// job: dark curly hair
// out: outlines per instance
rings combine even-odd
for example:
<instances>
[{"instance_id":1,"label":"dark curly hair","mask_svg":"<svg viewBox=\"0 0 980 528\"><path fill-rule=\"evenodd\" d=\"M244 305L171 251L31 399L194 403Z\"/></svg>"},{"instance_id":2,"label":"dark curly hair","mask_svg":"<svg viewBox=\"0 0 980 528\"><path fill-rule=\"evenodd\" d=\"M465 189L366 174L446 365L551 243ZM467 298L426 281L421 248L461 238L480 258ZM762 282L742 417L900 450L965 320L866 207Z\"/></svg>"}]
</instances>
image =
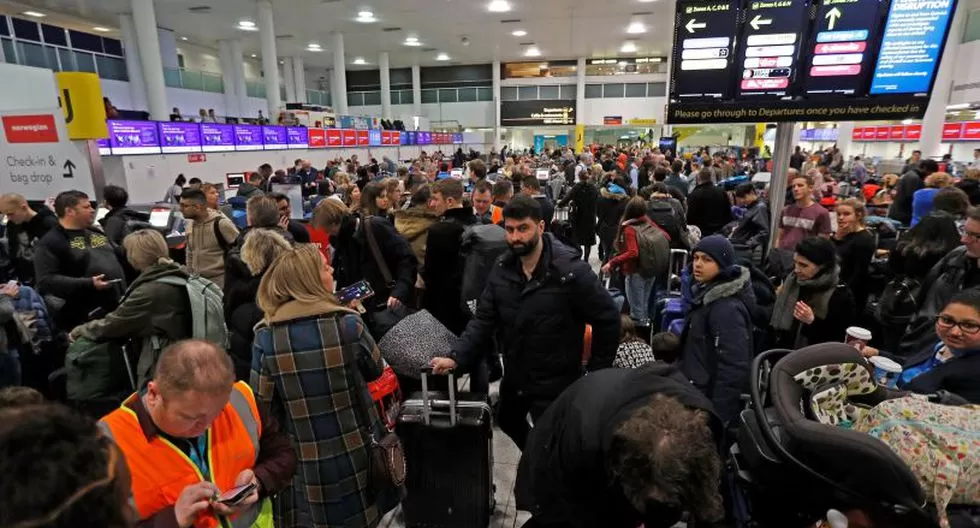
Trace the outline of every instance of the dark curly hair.
<instances>
[{"instance_id":1,"label":"dark curly hair","mask_svg":"<svg viewBox=\"0 0 980 528\"><path fill-rule=\"evenodd\" d=\"M6 409L0 411L0 499L0 526L7 528L73 528L87 526L114 528L128 528L133 524L126 514L129 490L121 487L118 468L125 465L121 461L122 454L99 431L94 422L63 406L50 404Z\"/></svg>"},{"instance_id":2,"label":"dark curly hair","mask_svg":"<svg viewBox=\"0 0 980 528\"><path fill-rule=\"evenodd\" d=\"M611 477L618 482L628 500L639 511L645 511L650 501L687 509L699 520L714 522L724 518L723 501L719 492L722 466L717 447L705 413L686 407L673 398L657 395L650 403L634 412L615 432L608 454Z\"/></svg>"}]
</instances>

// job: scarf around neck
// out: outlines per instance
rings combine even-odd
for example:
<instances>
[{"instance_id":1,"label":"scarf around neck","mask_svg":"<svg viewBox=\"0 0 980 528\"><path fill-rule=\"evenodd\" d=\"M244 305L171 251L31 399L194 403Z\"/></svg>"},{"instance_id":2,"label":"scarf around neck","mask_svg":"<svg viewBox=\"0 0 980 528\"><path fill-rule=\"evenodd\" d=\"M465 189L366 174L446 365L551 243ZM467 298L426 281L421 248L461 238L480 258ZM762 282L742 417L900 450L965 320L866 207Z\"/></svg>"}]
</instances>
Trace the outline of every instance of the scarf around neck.
<instances>
[{"instance_id":1,"label":"scarf around neck","mask_svg":"<svg viewBox=\"0 0 980 528\"><path fill-rule=\"evenodd\" d=\"M836 264L833 268L823 270L810 280L799 280L794 272L790 273L774 303L771 323L774 329L786 331L791 329L795 321L794 312L794 307L800 299L801 289L806 288L813 292L808 301L816 319L825 319L828 313L830 299L839 281L839 268Z\"/></svg>"}]
</instances>

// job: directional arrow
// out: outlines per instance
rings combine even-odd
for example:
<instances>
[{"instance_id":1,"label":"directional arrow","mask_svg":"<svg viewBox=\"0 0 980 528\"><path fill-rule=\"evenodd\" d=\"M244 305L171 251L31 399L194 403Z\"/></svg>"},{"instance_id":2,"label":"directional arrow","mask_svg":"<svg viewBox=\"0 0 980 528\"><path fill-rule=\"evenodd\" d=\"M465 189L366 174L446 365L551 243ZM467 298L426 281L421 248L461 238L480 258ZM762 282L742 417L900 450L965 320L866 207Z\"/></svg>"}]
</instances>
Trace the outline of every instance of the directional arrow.
<instances>
[{"instance_id":1,"label":"directional arrow","mask_svg":"<svg viewBox=\"0 0 980 528\"><path fill-rule=\"evenodd\" d=\"M63 174L63 177L68 178L73 178L74 175L73 172L76 166L69 158L62 167L68 172Z\"/></svg>"},{"instance_id":2,"label":"directional arrow","mask_svg":"<svg viewBox=\"0 0 980 528\"><path fill-rule=\"evenodd\" d=\"M769 25L772 23L772 19L762 19L760 14L757 14L750 22L750 24L754 30L759 30L761 25Z\"/></svg>"},{"instance_id":3,"label":"directional arrow","mask_svg":"<svg viewBox=\"0 0 980 528\"><path fill-rule=\"evenodd\" d=\"M705 22L698 23L695 19L692 18L686 25L685 27L689 33L694 33L696 29L703 29L707 27Z\"/></svg>"},{"instance_id":4,"label":"directional arrow","mask_svg":"<svg viewBox=\"0 0 980 528\"><path fill-rule=\"evenodd\" d=\"M837 7L834 7L824 16L829 20L828 25L828 30L833 30L837 21L841 18L843 14Z\"/></svg>"}]
</instances>

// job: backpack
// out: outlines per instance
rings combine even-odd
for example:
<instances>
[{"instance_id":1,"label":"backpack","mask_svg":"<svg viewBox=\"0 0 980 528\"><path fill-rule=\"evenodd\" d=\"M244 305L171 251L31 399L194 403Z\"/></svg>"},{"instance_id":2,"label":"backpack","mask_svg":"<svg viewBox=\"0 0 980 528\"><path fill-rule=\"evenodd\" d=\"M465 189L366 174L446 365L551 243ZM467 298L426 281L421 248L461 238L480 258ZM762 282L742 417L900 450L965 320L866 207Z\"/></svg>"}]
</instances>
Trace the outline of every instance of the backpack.
<instances>
[{"instance_id":1,"label":"backpack","mask_svg":"<svg viewBox=\"0 0 980 528\"><path fill-rule=\"evenodd\" d=\"M918 310L921 283L912 277L896 277L887 283L878 301L876 316L877 321L887 324L905 324L909 323Z\"/></svg>"},{"instance_id":2,"label":"backpack","mask_svg":"<svg viewBox=\"0 0 980 528\"><path fill-rule=\"evenodd\" d=\"M224 348L228 347L228 332L225 322L223 304L223 294L220 288L213 282L198 275L193 275L189 277L169 276L156 279L155 282L186 288L190 305L193 322L192 329L192 338L206 340Z\"/></svg>"},{"instance_id":3,"label":"backpack","mask_svg":"<svg viewBox=\"0 0 980 528\"><path fill-rule=\"evenodd\" d=\"M134 389L129 367L121 341L94 342L86 338L79 338L69 346L65 356L64 372L66 376L66 397L69 401L78 402L105 400L121 400Z\"/></svg>"},{"instance_id":4,"label":"backpack","mask_svg":"<svg viewBox=\"0 0 980 528\"><path fill-rule=\"evenodd\" d=\"M476 304L485 289L490 274L496 261L507 251L506 231L501 227L495 224L467 226L461 236L461 243L460 256L463 266L463 275L461 293L461 300L464 307L472 313L476 313Z\"/></svg>"},{"instance_id":5,"label":"backpack","mask_svg":"<svg viewBox=\"0 0 980 528\"><path fill-rule=\"evenodd\" d=\"M644 277L658 277L667 274L670 249L668 236L662 228L644 221L632 225L636 232L636 236L639 249L639 255L637 271Z\"/></svg>"},{"instance_id":6,"label":"backpack","mask_svg":"<svg viewBox=\"0 0 980 528\"><path fill-rule=\"evenodd\" d=\"M668 200L653 199L648 202L647 215L650 219L664 230L670 236L671 241L682 242L682 234L680 228L681 223L678 219L674 208Z\"/></svg>"}]
</instances>

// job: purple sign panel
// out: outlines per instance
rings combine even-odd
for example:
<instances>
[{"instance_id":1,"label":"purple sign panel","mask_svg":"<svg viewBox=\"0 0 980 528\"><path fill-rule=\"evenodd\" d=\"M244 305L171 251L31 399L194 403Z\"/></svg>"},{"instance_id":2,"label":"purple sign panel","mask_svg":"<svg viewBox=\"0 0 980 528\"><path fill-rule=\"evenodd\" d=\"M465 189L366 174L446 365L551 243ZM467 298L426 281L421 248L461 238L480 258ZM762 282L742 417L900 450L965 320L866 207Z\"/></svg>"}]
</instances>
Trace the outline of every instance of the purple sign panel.
<instances>
[{"instance_id":1,"label":"purple sign panel","mask_svg":"<svg viewBox=\"0 0 980 528\"><path fill-rule=\"evenodd\" d=\"M161 154L157 123L150 121L117 121L113 120L108 122L110 144L113 154L117 155L136 154Z\"/></svg>"},{"instance_id":2,"label":"purple sign panel","mask_svg":"<svg viewBox=\"0 0 980 528\"><path fill-rule=\"evenodd\" d=\"M235 144L236 144L235 150L240 151L254 151L263 149L263 135L261 126L253 125L234 125Z\"/></svg>"},{"instance_id":3,"label":"purple sign panel","mask_svg":"<svg viewBox=\"0 0 980 528\"><path fill-rule=\"evenodd\" d=\"M418 134L418 145L430 145L432 140L431 132L425 131L419 131Z\"/></svg>"},{"instance_id":4,"label":"purple sign panel","mask_svg":"<svg viewBox=\"0 0 980 528\"><path fill-rule=\"evenodd\" d=\"M212 152L235 151L235 125L201 123L200 126L203 152Z\"/></svg>"},{"instance_id":5,"label":"purple sign panel","mask_svg":"<svg viewBox=\"0 0 980 528\"><path fill-rule=\"evenodd\" d=\"M287 127L288 145L289 149L304 149L309 148L308 131L306 127Z\"/></svg>"},{"instance_id":6,"label":"purple sign panel","mask_svg":"<svg viewBox=\"0 0 980 528\"><path fill-rule=\"evenodd\" d=\"M111 155L111 147L110 142L108 138L101 138L97 140L97 144L100 156L104 156Z\"/></svg>"},{"instance_id":7,"label":"purple sign panel","mask_svg":"<svg viewBox=\"0 0 980 528\"><path fill-rule=\"evenodd\" d=\"M381 130L369 130L369 145L374 146L380 146L382 143Z\"/></svg>"},{"instance_id":8,"label":"purple sign panel","mask_svg":"<svg viewBox=\"0 0 980 528\"><path fill-rule=\"evenodd\" d=\"M288 139L286 129L286 127L278 126L262 126L262 130L264 147L267 150L278 150L288 148Z\"/></svg>"},{"instance_id":9,"label":"purple sign panel","mask_svg":"<svg viewBox=\"0 0 980 528\"><path fill-rule=\"evenodd\" d=\"M158 122L162 153L166 154L169 153L188 153L201 152L201 135L200 124L195 123L175 122Z\"/></svg>"}]
</instances>

